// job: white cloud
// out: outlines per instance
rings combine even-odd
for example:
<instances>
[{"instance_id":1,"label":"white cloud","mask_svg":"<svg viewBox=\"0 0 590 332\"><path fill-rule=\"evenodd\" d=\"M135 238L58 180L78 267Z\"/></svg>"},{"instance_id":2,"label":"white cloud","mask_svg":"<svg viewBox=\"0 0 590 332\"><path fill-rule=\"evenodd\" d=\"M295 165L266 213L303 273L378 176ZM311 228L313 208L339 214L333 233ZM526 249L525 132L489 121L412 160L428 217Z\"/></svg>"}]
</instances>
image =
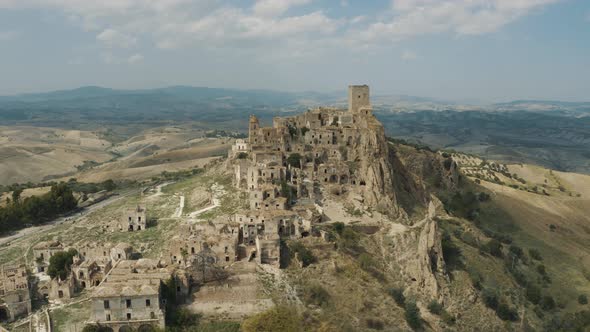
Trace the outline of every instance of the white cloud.
<instances>
[{"instance_id":1,"label":"white cloud","mask_svg":"<svg viewBox=\"0 0 590 332\"><path fill-rule=\"evenodd\" d=\"M82 29L96 33L96 39L108 49L122 48L131 49L144 41L163 49L172 49L194 44L204 49L259 49L258 54L265 55L272 52L284 52L288 54L317 54L318 47L357 51L422 35L445 33L460 35L477 35L493 32L510 23L547 5L562 0L392 0L387 8L369 16L359 12L355 17L330 17L311 0L251 0L247 3L240 1L240 6L229 0L106 0L95 1L85 0L0 0L0 8L27 8L56 9L63 12L68 20ZM344 0L341 5L350 3ZM297 6L297 11L290 11Z\"/></svg>"},{"instance_id":2,"label":"white cloud","mask_svg":"<svg viewBox=\"0 0 590 332\"><path fill-rule=\"evenodd\" d=\"M254 13L258 16L262 16L269 17L279 16L283 14L290 8L294 6L303 5L312 1L310 0L257 0L254 5L253 8Z\"/></svg>"},{"instance_id":3,"label":"white cloud","mask_svg":"<svg viewBox=\"0 0 590 332\"><path fill-rule=\"evenodd\" d=\"M449 32L459 35L478 35L496 31L505 25L547 5L562 0L393 0L390 15L388 19L381 20L367 27L361 34L361 39L375 41L380 39L399 40L410 38L417 35L434 34Z\"/></svg>"},{"instance_id":4,"label":"white cloud","mask_svg":"<svg viewBox=\"0 0 590 332\"><path fill-rule=\"evenodd\" d=\"M18 37L18 33L15 31L0 31L0 41L11 41L17 38Z\"/></svg>"},{"instance_id":5,"label":"white cloud","mask_svg":"<svg viewBox=\"0 0 590 332\"><path fill-rule=\"evenodd\" d=\"M136 44L137 39L128 35L122 33L116 30L110 28L104 30L99 34L98 34L96 38L107 46L110 47L115 47L128 48Z\"/></svg>"},{"instance_id":6,"label":"white cloud","mask_svg":"<svg viewBox=\"0 0 590 332\"><path fill-rule=\"evenodd\" d=\"M135 64L143 61L144 58L143 55L139 54L136 54L132 55L127 58L127 62L130 64Z\"/></svg>"},{"instance_id":7,"label":"white cloud","mask_svg":"<svg viewBox=\"0 0 590 332\"><path fill-rule=\"evenodd\" d=\"M406 50L402 52L401 57L402 60L407 60L405 61L413 60L417 58L417 56L414 52L409 50Z\"/></svg>"}]
</instances>

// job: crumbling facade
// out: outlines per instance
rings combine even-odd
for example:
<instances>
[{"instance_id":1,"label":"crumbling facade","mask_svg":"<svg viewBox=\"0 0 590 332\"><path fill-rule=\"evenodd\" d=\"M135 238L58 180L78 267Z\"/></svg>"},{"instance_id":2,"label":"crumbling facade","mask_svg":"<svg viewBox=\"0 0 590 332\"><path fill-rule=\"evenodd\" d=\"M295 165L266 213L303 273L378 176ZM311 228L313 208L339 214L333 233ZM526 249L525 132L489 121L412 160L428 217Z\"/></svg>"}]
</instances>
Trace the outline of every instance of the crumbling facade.
<instances>
[{"instance_id":1,"label":"crumbling facade","mask_svg":"<svg viewBox=\"0 0 590 332\"><path fill-rule=\"evenodd\" d=\"M77 288L82 289L94 287L98 286L116 262L122 260L127 260L132 258L133 250L129 244L125 243L119 243L115 245L111 243L100 244L96 243L86 243L78 246L78 255L75 256L71 269Z\"/></svg>"},{"instance_id":2,"label":"crumbling facade","mask_svg":"<svg viewBox=\"0 0 590 332\"><path fill-rule=\"evenodd\" d=\"M249 135L247 140L238 140L228 155L233 169L235 187L248 191L249 199L249 209L238 212L233 221L239 228L236 249L236 260L255 260L260 263L278 265L280 256L280 239L303 237L309 235L313 223L320 221L322 213L317 204L327 194L342 195L354 192L364 204L388 213L396 212L395 196L393 191L392 168L389 161L389 151L386 141L383 126L372 114L368 85L349 86L348 99L348 109L341 109L320 107L292 117L275 117L271 127L262 127L257 117L252 115L249 120Z\"/></svg>"},{"instance_id":3,"label":"crumbling facade","mask_svg":"<svg viewBox=\"0 0 590 332\"><path fill-rule=\"evenodd\" d=\"M0 267L0 321L12 321L20 317L26 316L31 313L31 307L30 288L26 267L24 266L4 266Z\"/></svg>"},{"instance_id":4,"label":"crumbling facade","mask_svg":"<svg viewBox=\"0 0 590 332\"><path fill-rule=\"evenodd\" d=\"M35 262L35 268L36 272L40 273L44 273L49 265L50 258L56 253L64 251L65 249L64 245L58 241L44 241L39 243L33 247L33 251Z\"/></svg>"},{"instance_id":5,"label":"crumbling facade","mask_svg":"<svg viewBox=\"0 0 590 332\"><path fill-rule=\"evenodd\" d=\"M149 330L153 327L164 329L165 325L165 301L162 297L161 290L164 282L173 276L173 271L157 261L148 259L126 260L118 262L109 274L108 279L95 289L91 297L91 317L87 323L109 327L115 332L131 330ZM181 292L179 287L178 292Z\"/></svg>"},{"instance_id":6,"label":"crumbling facade","mask_svg":"<svg viewBox=\"0 0 590 332\"><path fill-rule=\"evenodd\" d=\"M119 230L124 231L138 231L145 230L147 226L147 217L146 208L139 205L135 208L126 210L126 211L123 215L119 224Z\"/></svg>"}]
</instances>

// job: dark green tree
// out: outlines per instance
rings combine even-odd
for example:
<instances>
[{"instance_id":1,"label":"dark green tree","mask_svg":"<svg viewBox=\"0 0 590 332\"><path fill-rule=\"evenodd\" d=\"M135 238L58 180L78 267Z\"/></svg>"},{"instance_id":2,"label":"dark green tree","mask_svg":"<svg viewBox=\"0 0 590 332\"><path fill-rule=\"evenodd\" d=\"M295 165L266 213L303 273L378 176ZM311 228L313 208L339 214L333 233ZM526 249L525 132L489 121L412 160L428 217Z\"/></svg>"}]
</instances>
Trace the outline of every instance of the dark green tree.
<instances>
[{"instance_id":1,"label":"dark green tree","mask_svg":"<svg viewBox=\"0 0 590 332\"><path fill-rule=\"evenodd\" d=\"M69 249L71 250L55 253L50 259L49 266L47 272L50 277L53 278L59 277L61 280L66 279L69 272L70 272L70 268L73 262L73 258L78 252L74 249Z\"/></svg>"}]
</instances>

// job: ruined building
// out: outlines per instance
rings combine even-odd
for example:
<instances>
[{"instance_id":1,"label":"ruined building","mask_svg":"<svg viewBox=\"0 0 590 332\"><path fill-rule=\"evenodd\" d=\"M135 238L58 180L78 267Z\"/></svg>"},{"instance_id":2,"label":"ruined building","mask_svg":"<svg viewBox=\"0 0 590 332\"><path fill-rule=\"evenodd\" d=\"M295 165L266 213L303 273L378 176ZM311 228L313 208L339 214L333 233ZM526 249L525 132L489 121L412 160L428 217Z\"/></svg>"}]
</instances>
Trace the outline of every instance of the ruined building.
<instances>
[{"instance_id":1,"label":"ruined building","mask_svg":"<svg viewBox=\"0 0 590 332\"><path fill-rule=\"evenodd\" d=\"M33 252L35 260L35 266L36 272L44 273L49 265L50 258L56 253L64 251L65 249L64 245L58 241L44 241L39 243L33 247Z\"/></svg>"},{"instance_id":2,"label":"ruined building","mask_svg":"<svg viewBox=\"0 0 590 332\"><path fill-rule=\"evenodd\" d=\"M165 328L165 301L162 297L161 290L163 286L163 282L171 278L173 271L154 260L146 259L138 260L123 260L118 262L109 273L107 279L97 287L92 294L91 317L87 323L109 327L115 331L150 331L152 327Z\"/></svg>"},{"instance_id":3,"label":"ruined building","mask_svg":"<svg viewBox=\"0 0 590 332\"><path fill-rule=\"evenodd\" d=\"M119 230L126 231L138 231L145 230L147 225L146 208L139 205L136 208L127 210L122 217L119 224Z\"/></svg>"},{"instance_id":4,"label":"ruined building","mask_svg":"<svg viewBox=\"0 0 590 332\"><path fill-rule=\"evenodd\" d=\"M0 267L0 321L12 321L20 317L25 316L31 313L31 301L28 277L25 265L21 266L4 266Z\"/></svg>"},{"instance_id":5,"label":"ruined building","mask_svg":"<svg viewBox=\"0 0 590 332\"><path fill-rule=\"evenodd\" d=\"M238 212L233 221L239 228L235 252L237 260L246 259L268 264L279 265L281 238L308 236L313 223L321 221L322 212L317 204L326 195L346 195L353 194L360 198L364 204L386 214L398 214L393 182L393 173L383 127L373 114L369 96L369 87L365 85L348 87L348 109L341 109L320 107L292 117L274 117L272 127L261 127L258 117L251 115L249 122L249 135L247 140L237 140L229 155L230 164L233 168L236 187L247 191L249 196L249 209Z\"/></svg>"}]
</instances>

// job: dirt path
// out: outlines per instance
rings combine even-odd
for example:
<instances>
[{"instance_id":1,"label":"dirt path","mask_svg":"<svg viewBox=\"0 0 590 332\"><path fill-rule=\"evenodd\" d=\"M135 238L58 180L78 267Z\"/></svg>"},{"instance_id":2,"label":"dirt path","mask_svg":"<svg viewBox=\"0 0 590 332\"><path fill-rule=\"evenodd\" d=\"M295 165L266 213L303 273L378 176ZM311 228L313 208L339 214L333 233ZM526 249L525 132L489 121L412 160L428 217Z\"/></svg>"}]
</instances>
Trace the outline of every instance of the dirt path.
<instances>
[{"instance_id":1,"label":"dirt path","mask_svg":"<svg viewBox=\"0 0 590 332\"><path fill-rule=\"evenodd\" d=\"M172 217L173 218L180 218L184 209L185 203L185 196L183 195L181 196L180 197L179 206L176 210Z\"/></svg>"},{"instance_id":2,"label":"dirt path","mask_svg":"<svg viewBox=\"0 0 590 332\"><path fill-rule=\"evenodd\" d=\"M201 214L211 210L221 205L221 197L226 193L223 186L218 184L219 183L215 183L211 186L212 196L212 200L211 198L212 205L209 206L199 210L193 212L189 214L189 217L193 218Z\"/></svg>"}]
</instances>

